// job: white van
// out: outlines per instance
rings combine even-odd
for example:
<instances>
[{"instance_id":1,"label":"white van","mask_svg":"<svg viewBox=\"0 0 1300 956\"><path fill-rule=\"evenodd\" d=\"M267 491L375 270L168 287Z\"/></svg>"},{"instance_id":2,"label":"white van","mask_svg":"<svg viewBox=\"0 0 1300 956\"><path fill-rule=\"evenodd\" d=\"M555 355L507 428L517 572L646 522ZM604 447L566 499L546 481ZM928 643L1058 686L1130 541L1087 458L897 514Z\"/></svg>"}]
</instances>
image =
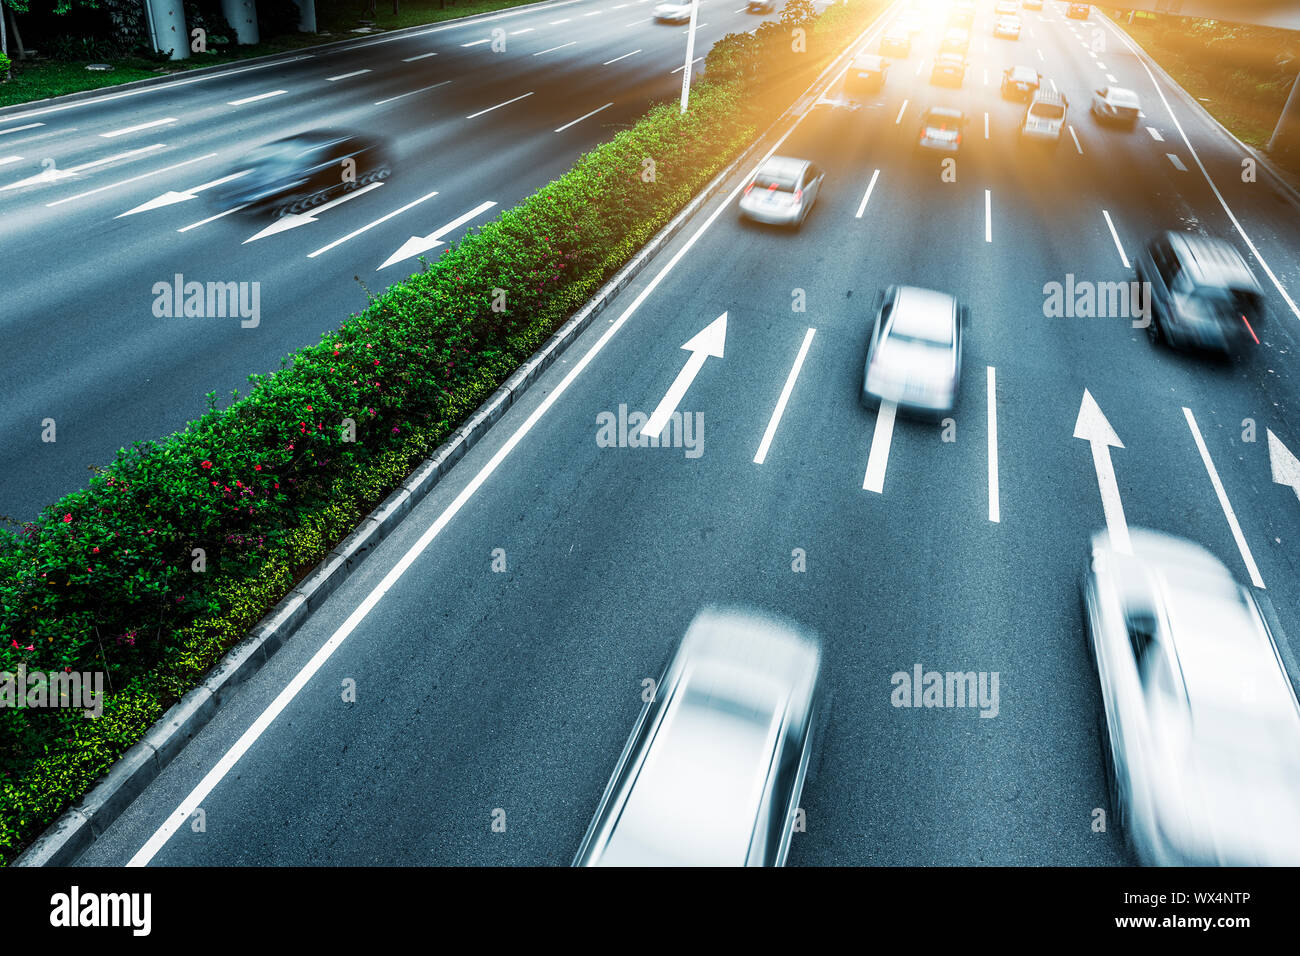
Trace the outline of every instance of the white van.
<instances>
[{"instance_id":1,"label":"white van","mask_svg":"<svg viewBox=\"0 0 1300 956\"><path fill-rule=\"evenodd\" d=\"M1033 95L1020 130L1022 140L1033 140L1055 144L1059 143L1063 132L1068 111L1068 101L1061 93L1040 89Z\"/></svg>"}]
</instances>

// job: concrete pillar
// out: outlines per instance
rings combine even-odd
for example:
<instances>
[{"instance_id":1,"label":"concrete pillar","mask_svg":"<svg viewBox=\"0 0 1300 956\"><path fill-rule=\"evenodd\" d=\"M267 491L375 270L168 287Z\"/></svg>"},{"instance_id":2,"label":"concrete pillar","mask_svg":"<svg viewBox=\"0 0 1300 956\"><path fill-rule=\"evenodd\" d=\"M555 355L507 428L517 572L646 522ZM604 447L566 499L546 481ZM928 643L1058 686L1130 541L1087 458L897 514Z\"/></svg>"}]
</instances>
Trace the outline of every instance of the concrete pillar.
<instances>
[{"instance_id":1,"label":"concrete pillar","mask_svg":"<svg viewBox=\"0 0 1300 956\"><path fill-rule=\"evenodd\" d=\"M300 32L314 33L317 32L317 27L315 9L315 0L294 0L300 11L300 20L298 28Z\"/></svg>"},{"instance_id":2,"label":"concrete pillar","mask_svg":"<svg viewBox=\"0 0 1300 956\"><path fill-rule=\"evenodd\" d=\"M237 43L246 45L259 43L259 35L255 0L222 0L222 11L225 18L231 25L235 32Z\"/></svg>"},{"instance_id":3,"label":"concrete pillar","mask_svg":"<svg viewBox=\"0 0 1300 956\"><path fill-rule=\"evenodd\" d=\"M187 30L182 0L148 0L146 7L146 16L149 21L151 43L156 52L165 52L171 50L171 60L178 60L190 58L190 38Z\"/></svg>"},{"instance_id":4,"label":"concrete pillar","mask_svg":"<svg viewBox=\"0 0 1300 956\"><path fill-rule=\"evenodd\" d=\"M1300 74L1292 85L1289 96L1268 145L1268 152L1282 159L1293 158L1300 160Z\"/></svg>"}]
</instances>

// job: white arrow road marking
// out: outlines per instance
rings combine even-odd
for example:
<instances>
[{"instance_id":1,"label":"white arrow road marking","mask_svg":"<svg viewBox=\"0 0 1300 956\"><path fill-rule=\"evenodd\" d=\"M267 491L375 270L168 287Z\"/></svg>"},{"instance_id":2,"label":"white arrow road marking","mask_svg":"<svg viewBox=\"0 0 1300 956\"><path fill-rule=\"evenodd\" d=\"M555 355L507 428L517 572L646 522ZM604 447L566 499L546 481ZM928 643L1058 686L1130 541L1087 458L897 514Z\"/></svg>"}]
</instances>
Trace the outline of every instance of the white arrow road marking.
<instances>
[{"instance_id":1,"label":"white arrow road marking","mask_svg":"<svg viewBox=\"0 0 1300 956\"><path fill-rule=\"evenodd\" d=\"M1182 409L1229 526L1254 586L1261 589L1265 587L1257 567L1210 455L1192 412L1188 407Z\"/></svg>"},{"instance_id":2,"label":"white arrow road marking","mask_svg":"<svg viewBox=\"0 0 1300 956\"><path fill-rule=\"evenodd\" d=\"M883 494L883 485L892 438L892 433L896 415L896 402L882 401L878 410L866 473L864 477L863 489Z\"/></svg>"},{"instance_id":3,"label":"white arrow road marking","mask_svg":"<svg viewBox=\"0 0 1300 956\"><path fill-rule=\"evenodd\" d=\"M691 355L640 432L642 437L657 439L708 357L723 358L728 313L725 312L680 347L684 350L690 351Z\"/></svg>"},{"instance_id":4,"label":"white arrow road marking","mask_svg":"<svg viewBox=\"0 0 1300 956\"><path fill-rule=\"evenodd\" d=\"M1000 505L997 432L996 376L994 367L987 366L987 410L988 432L987 442L989 505L988 517L991 522L1000 523Z\"/></svg>"},{"instance_id":5,"label":"white arrow road marking","mask_svg":"<svg viewBox=\"0 0 1300 956\"><path fill-rule=\"evenodd\" d=\"M1300 462L1270 430L1266 430L1268 443L1272 480L1276 483L1291 487L1300 499Z\"/></svg>"},{"instance_id":6,"label":"white arrow road marking","mask_svg":"<svg viewBox=\"0 0 1300 956\"><path fill-rule=\"evenodd\" d=\"M215 153L193 158L169 166L157 169L113 183L92 189L75 195L62 198L45 204L47 208L56 206L138 181L153 176L196 163L214 157Z\"/></svg>"},{"instance_id":7,"label":"white arrow road marking","mask_svg":"<svg viewBox=\"0 0 1300 956\"><path fill-rule=\"evenodd\" d=\"M120 218L190 200L196 199L198 193L249 174L250 170L242 170L237 172L183 191L168 191L142 204L115 217Z\"/></svg>"},{"instance_id":8,"label":"white arrow road marking","mask_svg":"<svg viewBox=\"0 0 1300 956\"><path fill-rule=\"evenodd\" d=\"M441 237L481 214L497 204L493 201L487 201L426 236L412 236L394 253L375 270L378 271L400 261L417 256L444 243Z\"/></svg>"},{"instance_id":9,"label":"white arrow road marking","mask_svg":"<svg viewBox=\"0 0 1300 956\"><path fill-rule=\"evenodd\" d=\"M1089 391L1085 389L1074 431L1073 437L1087 441L1090 445L1111 546L1114 550L1126 554L1132 554L1131 542L1109 449L1124 447Z\"/></svg>"},{"instance_id":10,"label":"white arrow road marking","mask_svg":"<svg viewBox=\"0 0 1300 956\"><path fill-rule=\"evenodd\" d=\"M307 258L314 258L325 252L330 250L380 224L437 195L438 191L433 191L403 206L316 250L309 254Z\"/></svg>"},{"instance_id":11,"label":"white arrow road marking","mask_svg":"<svg viewBox=\"0 0 1300 956\"><path fill-rule=\"evenodd\" d=\"M785 409L815 333L815 328L808 328L799 351L780 395L774 411L762 438L757 452L753 460L755 464L763 464Z\"/></svg>"},{"instance_id":12,"label":"white arrow road marking","mask_svg":"<svg viewBox=\"0 0 1300 956\"><path fill-rule=\"evenodd\" d=\"M245 240L243 245L251 242L317 221L318 215L345 202L358 197L383 185L383 182L374 182L357 189L343 194L335 199L313 208L305 213L298 214L288 213L280 217L256 234Z\"/></svg>"},{"instance_id":13,"label":"white arrow road marking","mask_svg":"<svg viewBox=\"0 0 1300 956\"><path fill-rule=\"evenodd\" d=\"M58 168L46 169L41 173L17 182L0 187L0 191L12 189L42 182L55 182L77 174L86 170L159 149L165 148L165 144L160 143L127 151L97 160L64 169Z\"/></svg>"}]
</instances>

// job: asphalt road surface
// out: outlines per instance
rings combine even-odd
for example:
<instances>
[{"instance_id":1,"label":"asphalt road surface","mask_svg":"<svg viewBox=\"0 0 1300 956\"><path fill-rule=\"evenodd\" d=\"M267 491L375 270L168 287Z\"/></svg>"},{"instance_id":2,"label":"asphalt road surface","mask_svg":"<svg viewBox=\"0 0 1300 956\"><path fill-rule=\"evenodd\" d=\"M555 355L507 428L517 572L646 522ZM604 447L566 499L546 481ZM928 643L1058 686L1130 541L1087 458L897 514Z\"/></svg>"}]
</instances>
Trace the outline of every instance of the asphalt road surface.
<instances>
[{"instance_id":1,"label":"asphalt road surface","mask_svg":"<svg viewBox=\"0 0 1300 956\"><path fill-rule=\"evenodd\" d=\"M855 107L833 86L776 149L821 164L827 183L809 220L795 233L740 222L734 200L748 170L739 172L566 354L80 860L81 864L566 864L573 855L640 706L641 690L702 604L742 604L782 614L822 636L833 704L789 860L791 864L1117 864L1129 861L1116 832L1093 832L1094 809L1108 807L1097 736L1098 693L1084 643L1078 588L1089 536L1105 524L1090 446L1073 435L1086 389L1123 443L1109 450L1126 521L1199 540L1273 605L1287 634L1300 634L1297 596L1300 500L1272 478L1264 430L1300 449L1295 416L1299 220L1293 200L1264 177L1243 183L1240 151L1105 25L1064 20L1062 3L1026 14L1020 41L992 39L990 10L982 9L962 90L927 83L938 37L924 35L878 95ZM1265 281L1269 312L1256 345L1224 364L1153 347L1128 318L1046 318L1045 283L1131 279L1130 260L1152 232L1192 226L1236 242ZM894 282L951 291L971 308L958 406L949 427L899 418L890 428L858 403L862 359L877 292ZM724 355L707 359L680 404L703 420L702 443L694 448L599 447L598 415L654 409L688 359L682 344L726 313ZM1055 153L1020 148L1014 132L1023 107L999 99L1000 72L1017 62L1036 67L1071 100L1070 132ZM892 673L924 669L998 673L998 714L985 720L976 709L902 709L891 706ZM912 153L921 108L952 104L971 117L952 183L941 180L940 159ZM1145 116L1133 133L1099 127L1086 112L1090 91L1112 76L1141 95Z\"/></svg>"}]
</instances>

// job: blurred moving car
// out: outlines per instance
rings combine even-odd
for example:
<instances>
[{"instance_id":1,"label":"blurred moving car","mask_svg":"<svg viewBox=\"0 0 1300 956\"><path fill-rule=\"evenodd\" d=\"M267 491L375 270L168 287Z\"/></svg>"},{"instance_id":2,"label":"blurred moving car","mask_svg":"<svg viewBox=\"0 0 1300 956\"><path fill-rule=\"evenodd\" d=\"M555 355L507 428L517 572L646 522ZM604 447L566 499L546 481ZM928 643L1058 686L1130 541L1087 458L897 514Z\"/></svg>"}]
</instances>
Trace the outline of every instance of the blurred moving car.
<instances>
[{"instance_id":1,"label":"blurred moving car","mask_svg":"<svg viewBox=\"0 0 1300 956\"><path fill-rule=\"evenodd\" d=\"M941 53L935 58L931 72L930 80L932 84L959 87L963 85L967 66L965 58L959 53Z\"/></svg>"},{"instance_id":2,"label":"blurred moving car","mask_svg":"<svg viewBox=\"0 0 1300 956\"><path fill-rule=\"evenodd\" d=\"M998 38L1019 39L1021 32L1021 22L1019 16L1015 15L1001 16L996 20L993 30L993 35Z\"/></svg>"},{"instance_id":3,"label":"blurred moving car","mask_svg":"<svg viewBox=\"0 0 1300 956\"><path fill-rule=\"evenodd\" d=\"M739 610L704 609L694 619L637 720L574 859L574 866L781 866L786 861L821 709L821 654L818 642L787 623Z\"/></svg>"},{"instance_id":4,"label":"blurred moving car","mask_svg":"<svg viewBox=\"0 0 1300 956\"><path fill-rule=\"evenodd\" d=\"M1094 536L1082 587L1087 642L1097 672L1102 700L1098 729L1110 794L1112 823L1119 823L1141 863L1149 865L1300 865L1300 708L1264 607L1214 556L1199 545L1154 531L1130 529L1131 554L1115 549L1106 531Z\"/></svg>"},{"instance_id":5,"label":"blurred moving car","mask_svg":"<svg viewBox=\"0 0 1300 956\"><path fill-rule=\"evenodd\" d=\"M1033 95L1020 129L1021 141L1036 141L1058 145L1062 137L1068 112L1068 99L1062 94L1048 90L1039 89Z\"/></svg>"},{"instance_id":6,"label":"blurred moving car","mask_svg":"<svg viewBox=\"0 0 1300 956\"><path fill-rule=\"evenodd\" d=\"M1224 240L1171 230L1159 235L1146 244L1135 263L1136 278L1149 292L1150 320L1146 330L1153 345L1163 339L1172 346L1227 353L1250 338L1258 341L1253 327L1262 320L1264 299L1260 284L1236 248Z\"/></svg>"},{"instance_id":7,"label":"blurred moving car","mask_svg":"<svg viewBox=\"0 0 1300 956\"><path fill-rule=\"evenodd\" d=\"M1031 67L1021 66L1007 68L1004 72L1000 87L1001 95L1005 98L1026 101L1032 100L1033 96L1039 89L1042 83L1042 75Z\"/></svg>"},{"instance_id":8,"label":"blurred moving car","mask_svg":"<svg viewBox=\"0 0 1300 956\"><path fill-rule=\"evenodd\" d=\"M1043 10L1043 0L1022 0L1022 5L1024 9L1031 10Z\"/></svg>"},{"instance_id":9,"label":"blurred moving car","mask_svg":"<svg viewBox=\"0 0 1300 956\"><path fill-rule=\"evenodd\" d=\"M1089 19L1091 11L1091 5L1088 3L1076 3L1072 2L1067 6L1066 16L1069 18L1085 20Z\"/></svg>"},{"instance_id":10,"label":"blurred moving car","mask_svg":"<svg viewBox=\"0 0 1300 956\"><path fill-rule=\"evenodd\" d=\"M974 5L958 4L950 13L947 22L950 27L967 29L971 27L973 24L975 14Z\"/></svg>"},{"instance_id":11,"label":"blurred moving car","mask_svg":"<svg viewBox=\"0 0 1300 956\"><path fill-rule=\"evenodd\" d=\"M968 320L968 310L949 294L908 286L891 286L883 295L870 335L860 399L864 406L874 407L885 401L895 402L901 410L933 415L945 414L953 409L959 389L962 343L962 327Z\"/></svg>"},{"instance_id":12,"label":"blurred moving car","mask_svg":"<svg viewBox=\"0 0 1300 956\"><path fill-rule=\"evenodd\" d=\"M910 36L920 33L924 29L925 23L924 19L919 10L911 9L903 11L895 21L895 25L901 29L906 30Z\"/></svg>"},{"instance_id":13,"label":"blurred moving car","mask_svg":"<svg viewBox=\"0 0 1300 956\"><path fill-rule=\"evenodd\" d=\"M816 201L824 176L820 168L809 161L790 157L772 156L762 164L752 180L746 187L739 203L740 213L751 219L768 224L800 226Z\"/></svg>"},{"instance_id":14,"label":"blurred moving car","mask_svg":"<svg viewBox=\"0 0 1300 956\"><path fill-rule=\"evenodd\" d=\"M952 52L964 55L968 52L970 43L970 34L966 29L954 28L945 32L940 45L940 53Z\"/></svg>"},{"instance_id":15,"label":"blurred moving car","mask_svg":"<svg viewBox=\"0 0 1300 956\"><path fill-rule=\"evenodd\" d=\"M995 4L994 11L995 16L1011 15L1017 13L1017 5L1015 0L998 0Z\"/></svg>"},{"instance_id":16,"label":"blurred moving car","mask_svg":"<svg viewBox=\"0 0 1300 956\"><path fill-rule=\"evenodd\" d=\"M654 19L659 22L676 23L682 23L689 22L692 4L688 2L677 2L677 0L669 0L669 2L659 3L653 10Z\"/></svg>"},{"instance_id":17,"label":"blurred moving car","mask_svg":"<svg viewBox=\"0 0 1300 956\"><path fill-rule=\"evenodd\" d=\"M749 0L747 7L748 12L758 12L763 13L772 12L775 8L775 0Z\"/></svg>"},{"instance_id":18,"label":"blurred moving car","mask_svg":"<svg viewBox=\"0 0 1300 956\"><path fill-rule=\"evenodd\" d=\"M1099 121L1125 126L1130 129L1135 128L1141 113L1139 101L1135 92L1122 88L1112 86L1094 90L1091 111Z\"/></svg>"},{"instance_id":19,"label":"blurred moving car","mask_svg":"<svg viewBox=\"0 0 1300 956\"><path fill-rule=\"evenodd\" d=\"M855 57L846 76L844 87L846 94L853 95L876 92L882 88L886 80L889 66L889 61L877 55L864 53Z\"/></svg>"},{"instance_id":20,"label":"blurred moving car","mask_svg":"<svg viewBox=\"0 0 1300 956\"><path fill-rule=\"evenodd\" d=\"M224 207L247 206L270 209L277 215L304 212L337 194L388 178L393 170L386 149L377 141L348 131L321 129L290 135L251 149L238 166L239 175L213 190L213 200Z\"/></svg>"},{"instance_id":21,"label":"blurred moving car","mask_svg":"<svg viewBox=\"0 0 1300 956\"><path fill-rule=\"evenodd\" d=\"M910 33L904 28L894 25L889 28L882 36L879 48L881 55L905 58L910 55L911 43Z\"/></svg>"},{"instance_id":22,"label":"blurred moving car","mask_svg":"<svg viewBox=\"0 0 1300 956\"><path fill-rule=\"evenodd\" d=\"M959 151L962 140L962 132L966 124L966 117L961 111L945 107L932 107L923 114L916 150L929 150L953 153Z\"/></svg>"}]
</instances>

